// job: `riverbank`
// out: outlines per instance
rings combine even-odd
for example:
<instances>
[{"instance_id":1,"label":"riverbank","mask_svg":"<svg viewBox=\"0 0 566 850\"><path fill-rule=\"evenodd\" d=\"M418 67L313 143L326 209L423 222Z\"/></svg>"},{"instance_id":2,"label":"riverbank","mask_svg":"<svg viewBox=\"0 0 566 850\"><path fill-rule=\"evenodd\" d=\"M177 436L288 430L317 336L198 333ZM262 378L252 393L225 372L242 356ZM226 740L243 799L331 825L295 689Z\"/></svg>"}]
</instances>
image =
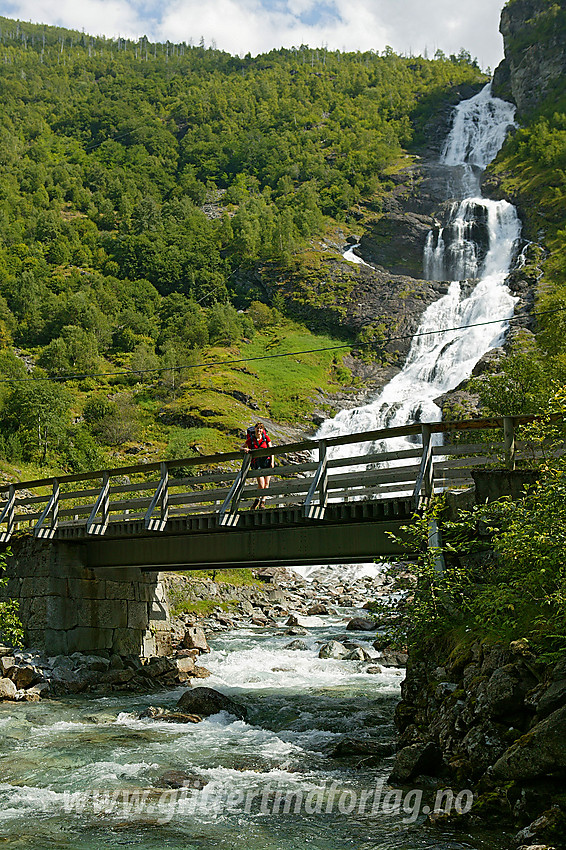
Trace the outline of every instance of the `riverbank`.
<instances>
[{"instance_id":1,"label":"riverbank","mask_svg":"<svg viewBox=\"0 0 566 850\"><path fill-rule=\"evenodd\" d=\"M347 586L323 587L316 579L308 583L298 575L284 570L258 571L251 583L237 584L214 580L207 575L165 574L161 580L168 599L167 607L176 612L170 623L172 650L171 655L143 658L130 654L123 655L101 650L94 653L75 652L69 655L48 656L35 648L23 649L0 645L0 700L33 702L50 697L87 693L102 695L115 692L148 693L170 688L208 677L210 672L199 662L209 651L208 638L231 629L253 627L266 628L276 626L282 617L294 618L287 631L291 637L305 634L298 618L326 614L333 611L332 604L354 608L363 606L369 597L379 598L388 592L383 579L367 577L359 579ZM344 656L358 647L349 644L345 649ZM378 654L361 659L376 661Z\"/></svg>"},{"instance_id":2,"label":"riverbank","mask_svg":"<svg viewBox=\"0 0 566 850\"><path fill-rule=\"evenodd\" d=\"M550 661L531 652L527 640L516 640L507 645L482 642L462 643L450 651L440 646L411 654L405 680L402 685L402 699L396 710L396 724L401 735L391 779L399 785L455 782L473 789L476 798L472 810L461 819L467 828L474 823L505 824L515 832L511 846L527 850L562 850L566 845L566 660Z\"/></svg>"}]
</instances>

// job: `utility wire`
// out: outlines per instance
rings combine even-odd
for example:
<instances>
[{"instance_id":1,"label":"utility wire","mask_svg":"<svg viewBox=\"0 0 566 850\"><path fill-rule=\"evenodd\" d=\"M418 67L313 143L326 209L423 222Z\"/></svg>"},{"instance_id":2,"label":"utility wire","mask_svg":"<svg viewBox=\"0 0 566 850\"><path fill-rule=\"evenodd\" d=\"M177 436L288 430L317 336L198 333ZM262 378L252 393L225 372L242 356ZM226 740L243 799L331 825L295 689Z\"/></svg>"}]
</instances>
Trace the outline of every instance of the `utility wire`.
<instances>
[{"instance_id":1,"label":"utility wire","mask_svg":"<svg viewBox=\"0 0 566 850\"><path fill-rule=\"evenodd\" d=\"M215 361L145 369L132 369L110 372L71 374L72 375L0 379L0 383L20 383L46 381L58 383L87 378L118 377L129 375L154 374L165 372L199 368L209 368L219 366L225 366L304 355L313 353L356 348L370 347L373 343L349 343L345 344L298 351L290 351L282 353ZM402 341L425 336L429 336L506 322L521 320L525 316L513 316L447 328L419 332L398 336L393 336L386 338L380 343L380 348L389 342ZM529 314L534 317L565 312L566 307Z\"/></svg>"}]
</instances>

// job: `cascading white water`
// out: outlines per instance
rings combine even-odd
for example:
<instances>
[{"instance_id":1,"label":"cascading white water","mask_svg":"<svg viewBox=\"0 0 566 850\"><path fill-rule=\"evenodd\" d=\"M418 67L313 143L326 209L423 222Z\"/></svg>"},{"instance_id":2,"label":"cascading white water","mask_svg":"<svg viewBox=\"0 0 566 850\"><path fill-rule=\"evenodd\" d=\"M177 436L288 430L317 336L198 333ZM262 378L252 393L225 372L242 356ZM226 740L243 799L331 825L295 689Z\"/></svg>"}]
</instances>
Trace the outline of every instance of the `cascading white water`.
<instances>
[{"instance_id":1,"label":"cascading white water","mask_svg":"<svg viewBox=\"0 0 566 850\"><path fill-rule=\"evenodd\" d=\"M354 410L345 410L323 423L316 436L322 438L400 425L413 421L438 421L442 414L433 399L454 388L470 374L475 364L486 351L502 342L515 301L505 284L520 234L520 224L514 207L505 201L493 201L477 197L469 197L451 207L448 224L436 236L429 234L424 260L432 279L452 280L448 293L426 309L414 338L404 368L390 381L373 401ZM476 171L485 167L497 153L513 120L513 106L492 96L489 84L477 95L456 107L453 125L442 154L441 162L449 168L465 166ZM469 278L479 279L471 294L464 297L460 281ZM343 449L343 457L359 454L359 445ZM394 440L394 448L408 448L408 440Z\"/></svg>"}]
</instances>

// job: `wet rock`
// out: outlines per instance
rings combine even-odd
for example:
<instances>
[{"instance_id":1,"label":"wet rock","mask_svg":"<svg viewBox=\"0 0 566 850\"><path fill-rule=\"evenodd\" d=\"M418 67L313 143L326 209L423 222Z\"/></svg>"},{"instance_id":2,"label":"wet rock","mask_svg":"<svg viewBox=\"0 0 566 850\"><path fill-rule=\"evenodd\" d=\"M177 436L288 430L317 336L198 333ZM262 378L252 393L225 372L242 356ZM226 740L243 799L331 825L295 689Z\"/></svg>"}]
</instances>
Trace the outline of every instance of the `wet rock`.
<instances>
[{"instance_id":1,"label":"wet rock","mask_svg":"<svg viewBox=\"0 0 566 850\"><path fill-rule=\"evenodd\" d=\"M206 717L217 713L221 711L225 711L237 717L242 720L246 720L247 712L246 708L220 692L208 687L198 687L187 691L181 696L176 705L178 709Z\"/></svg>"},{"instance_id":2,"label":"wet rock","mask_svg":"<svg viewBox=\"0 0 566 850\"><path fill-rule=\"evenodd\" d=\"M307 630L301 627L293 627L285 630L285 635L292 636L303 636L308 634Z\"/></svg>"},{"instance_id":3,"label":"wet rock","mask_svg":"<svg viewBox=\"0 0 566 850\"><path fill-rule=\"evenodd\" d=\"M40 702L40 695L30 689L28 690L17 690L14 698L16 701L35 702Z\"/></svg>"},{"instance_id":4,"label":"wet rock","mask_svg":"<svg viewBox=\"0 0 566 850\"><path fill-rule=\"evenodd\" d=\"M32 667L27 665L22 666L15 666L10 672L9 678L11 678L14 682L18 690L22 690L27 688L41 679L41 675Z\"/></svg>"},{"instance_id":5,"label":"wet rock","mask_svg":"<svg viewBox=\"0 0 566 850\"><path fill-rule=\"evenodd\" d=\"M191 674L194 678L198 678L202 679L210 677L212 675L210 671L206 668L201 666L195 665L195 666Z\"/></svg>"},{"instance_id":6,"label":"wet rock","mask_svg":"<svg viewBox=\"0 0 566 850\"><path fill-rule=\"evenodd\" d=\"M325 604L321 603L316 603L307 609L307 616L320 615L327 615L329 612L328 608Z\"/></svg>"},{"instance_id":7,"label":"wet rock","mask_svg":"<svg viewBox=\"0 0 566 850\"><path fill-rule=\"evenodd\" d=\"M110 659L95 655L85 655L80 657L78 666L83 667L89 670L97 672L105 672L110 668L111 664Z\"/></svg>"},{"instance_id":8,"label":"wet rock","mask_svg":"<svg viewBox=\"0 0 566 850\"><path fill-rule=\"evenodd\" d=\"M369 674L379 674L383 672L382 668L378 665L371 665L366 668L364 672L368 673Z\"/></svg>"},{"instance_id":9,"label":"wet rock","mask_svg":"<svg viewBox=\"0 0 566 850\"><path fill-rule=\"evenodd\" d=\"M494 764L491 773L491 778L499 781L522 780L554 774L563 774L566 770L566 705L537 724L525 735L519 738Z\"/></svg>"},{"instance_id":10,"label":"wet rock","mask_svg":"<svg viewBox=\"0 0 566 850\"><path fill-rule=\"evenodd\" d=\"M545 850L555 850L554 842L557 838L560 842L558 846L563 846L563 837L566 832L566 815L555 805L544 812L530 824L514 836L514 843L531 850L537 850L541 847Z\"/></svg>"},{"instance_id":11,"label":"wet rock","mask_svg":"<svg viewBox=\"0 0 566 850\"><path fill-rule=\"evenodd\" d=\"M140 670L142 674L153 679L158 678L167 674L177 672L177 668L174 662L167 657L154 657L156 656L150 658L148 663ZM117 673L122 671L114 671Z\"/></svg>"},{"instance_id":12,"label":"wet rock","mask_svg":"<svg viewBox=\"0 0 566 850\"><path fill-rule=\"evenodd\" d=\"M395 650L383 651L379 658L379 664L385 667L400 667L402 668L407 666L408 658L407 653Z\"/></svg>"},{"instance_id":13,"label":"wet rock","mask_svg":"<svg viewBox=\"0 0 566 850\"><path fill-rule=\"evenodd\" d=\"M381 741L376 741L365 738L357 738L345 736L329 751L328 755L332 758L338 758L358 755L365 756L372 756L382 758L393 754L395 747L393 742Z\"/></svg>"},{"instance_id":14,"label":"wet rock","mask_svg":"<svg viewBox=\"0 0 566 850\"><path fill-rule=\"evenodd\" d=\"M14 655L7 655L0 658L0 675L5 677L9 677L10 672L14 667L16 663Z\"/></svg>"},{"instance_id":15,"label":"wet rock","mask_svg":"<svg viewBox=\"0 0 566 850\"><path fill-rule=\"evenodd\" d=\"M551 846L546 844L521 844L516 850L556 850L555 846Z\"/></svg>"},{"instance_id":16,"label":"wet rock","mask_svg":"<svg viewBox=\"0 0 566 850\"><path fill-rule=\"evenodd\" d=\"M350 650L344 658L344 660L353 661L365 661L369 659L363 649L359 647Z\"/></svg>"},{"instance_id":17,"label":"wet rock","mask_svg":"<svg viewBox=\"0 0 566 850\"><path fill-rule=\"evenodd\" d=\"M261 614L255 614L251 619L252 624L259 626L264 626L268 625L268 619L265 615Z\"/></svg>"},{"instance_id":18,"label":"wet rock","mask_svg":"<svg viewBox=\"0 0 566 850\"><path fill-rule=\"evenodd\" d=\"M348 654L348 649L342 644L337 641L332 640L321 647L318 657L324 659L344 659Z\"/></svg>"},{"instance_id":19,"label":"wet rock","mask_svg":"<svg viewBox=\"0 0 566 850\"><path fill-rule=\"evenodd\" d=\"M377 621L372 618L355 617L349 621L346 627L347 631L372 631L377 629Z\"/></svg>"},{"instance_id":20,"label":"wet rock","mask_svg":"<svg viewBox=\"0 0 566 850\"><path fill-rule=\"evenodd\" d=\"M178 723L197 723L202 721L202 716L196 714L178 711L179 712L169 711L161 707L150 706L139 715L139 719L157 719L165 722Z\"/></svg>"},{"instance_id":21,"label":"wet rock","mask_svg":"<svg viewBox=\"0 0 566 850\"><path fill-rule=\"evenodd\" d=\"M99 684L114 685L123 685L129 683L135 675L133 670L129 669L124 669L122 670L109 670L99 675L98 680Z\"/></svg>"},{"instance_id":22,"label":"wet rock","mask_svg":"<svg viewBox=\"0 0 566 850\"><path fill-rule=\"evenodd\" d=\"M0 678L0 700L7 699L14 699L16 694L17 687L12 680L7 678Z\"/></svg>"},{"instance_id":23,"label":"wet rock","mask_svg":"<svg viewBox=\"0 0 566 850\"><path fill-rule=\"evenodd\" d=\"M397 754L393 770L389 778L389 782L401 784L420 774L435 774L440 766L442 761L441 752L436 744L429 742L425 744L418 743L405 747Z\"/></svg>"},{"instance_id":24,"label":"wet rock","mask_svg":"<svg viewBox=\"0 0 566 850\"><path fill-rule=\"evenodd\" d=\"M193 656L186 656L184 657L178 657L174 659L174 663L176 667L178 672L184 674L188 674L193 672L195 668L195 664Z\"/></svg>"},{"instance_id":25,"label":"wet rock","mask_svg":"<svg viewBox=\"0 0 566 850\"><path fill-rule=\"evenodd\" d=\"M174 788L178 789L183 788L201 789L207 785L210 780L197 774L192 774L179 770L169 770L164 773L158 781L158 786L163 787Z\"/></svg>"},{"instance_id":26,"label":"wet rock","mask_svg":"<svg viewBox=\"0 0 566 850\"><path fill-rule=\"evenodd\" d=\"M304 641L298 640L294 640L285 646L284 649L291 650L299 650L304 651L308 650L308 646Z\"/></svg>"},{"instance_id":27,"label":"wet rock","mask_svg":"<svg viewBox=\"0 0 566 850\"><path fill-rule=\"evenodd\" d=\"M187 629L183 638L182 645L184 648L191 649L198 649L201 653L206 653L210 652L210 648L208 645L205 634L203 629L198 626L192 626Z\"/></svg>"}]
</instances>

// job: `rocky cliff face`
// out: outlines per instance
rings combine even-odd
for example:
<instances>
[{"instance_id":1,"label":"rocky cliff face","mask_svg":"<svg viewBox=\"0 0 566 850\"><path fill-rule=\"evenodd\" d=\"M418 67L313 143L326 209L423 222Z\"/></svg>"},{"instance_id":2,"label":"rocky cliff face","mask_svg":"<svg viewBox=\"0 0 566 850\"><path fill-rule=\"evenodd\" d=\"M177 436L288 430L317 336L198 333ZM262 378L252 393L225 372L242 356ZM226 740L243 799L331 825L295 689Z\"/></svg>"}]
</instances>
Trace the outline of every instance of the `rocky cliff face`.
<instances>
[{"instance_id":1,"label":"rocky cliff face","mask_svg":"<svg viewBox=\"0 0 566 850\"><path fill-rule=\"evenodd\" d=\"M406 679L402 687L403 700L398 707L396 717L402 738L390 781L399 784L415 782L431 785L431 779L423 780L423 776L436 777L438 781L474 790L476 798L469 817L478 819L485 826L489 819L504 820L519 830L514 843L522 848L562 848L566 846L566 817L564 810L566 763L566 659L554 664L544 663L530 652L525 641L516 641L507 646L476 643L456 650L447 658L443 652L424 658L410 657Z\"/></svg>"},{"instance_id":2,"label":"rocky cliff face","mask_svg":"<svg viewBox=\"0 0 566 850\"><path fill-rule=\"evenodd\" d=\"M504 40L505 58L494 73L493 92L502 99L515 101L518 108L517 117L523 121L534 108L563 88L562 80L566 74L566 0L551 2L547 0L512 0L502 10L500 28Z\"/></svg>"}]
</instances>

